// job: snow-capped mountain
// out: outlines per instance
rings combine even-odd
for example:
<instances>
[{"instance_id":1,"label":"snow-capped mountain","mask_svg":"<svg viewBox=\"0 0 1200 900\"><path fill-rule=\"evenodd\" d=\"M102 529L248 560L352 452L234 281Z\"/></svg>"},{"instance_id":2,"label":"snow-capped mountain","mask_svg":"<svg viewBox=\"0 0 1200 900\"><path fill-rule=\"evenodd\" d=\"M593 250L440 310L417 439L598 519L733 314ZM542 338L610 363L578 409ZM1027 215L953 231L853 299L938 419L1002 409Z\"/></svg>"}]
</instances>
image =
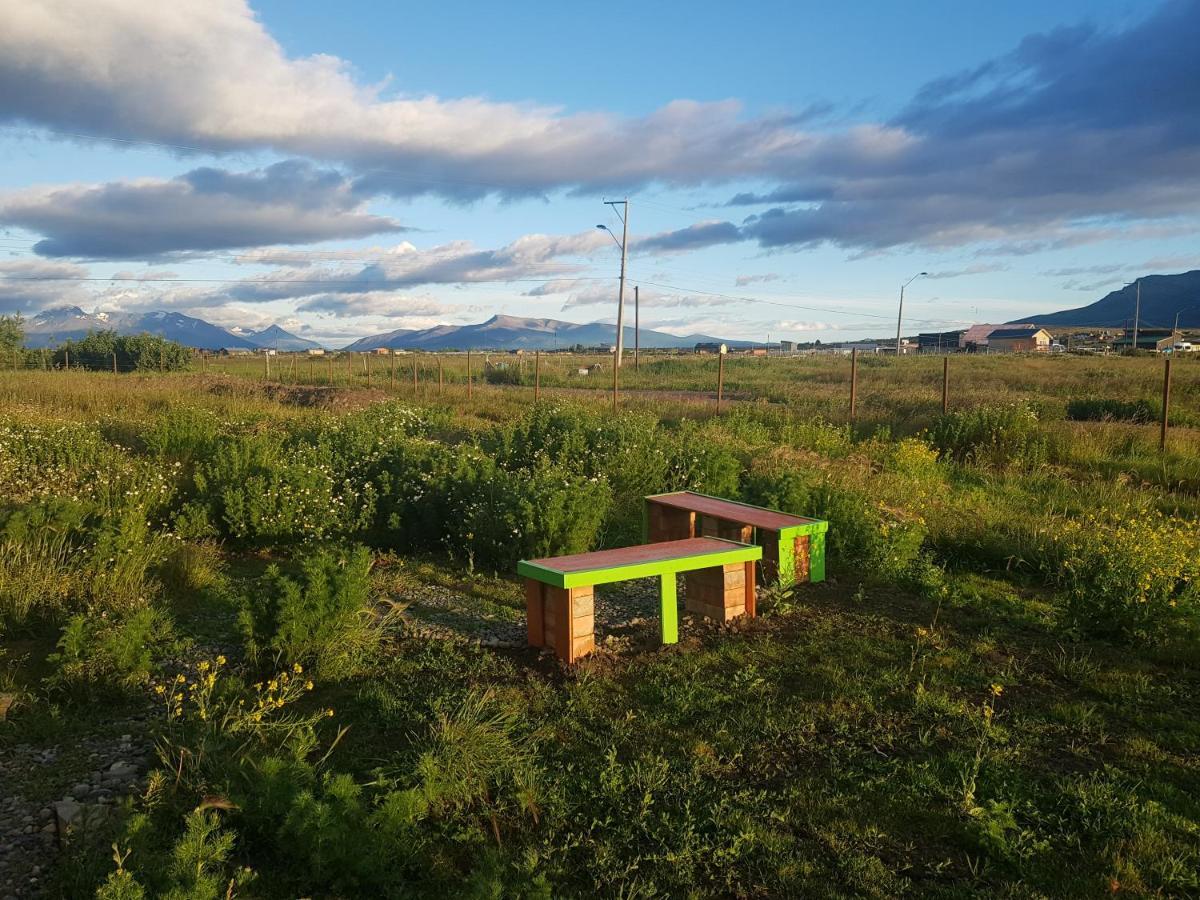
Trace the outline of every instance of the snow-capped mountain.
<instances>
[{"instance_id":1,"label":"snow-capped mountain","mask_svg":"<svg viewBox=\"0 0 1200 900\"><path fill-rule=\"evenodd\" d=\"M55 346L69 340L77 340L94 331L114 330L121 334L153 334L199 349L214 350L224 348L254 349L264 347L282 350L298 350L319 346L314 342L300 338L275 325L261 331L234 331L182 313L161 310L142 313L88 313L77 306L44 310L25 323L25 345L32 347Z\"/></svg>"}]
</instances>

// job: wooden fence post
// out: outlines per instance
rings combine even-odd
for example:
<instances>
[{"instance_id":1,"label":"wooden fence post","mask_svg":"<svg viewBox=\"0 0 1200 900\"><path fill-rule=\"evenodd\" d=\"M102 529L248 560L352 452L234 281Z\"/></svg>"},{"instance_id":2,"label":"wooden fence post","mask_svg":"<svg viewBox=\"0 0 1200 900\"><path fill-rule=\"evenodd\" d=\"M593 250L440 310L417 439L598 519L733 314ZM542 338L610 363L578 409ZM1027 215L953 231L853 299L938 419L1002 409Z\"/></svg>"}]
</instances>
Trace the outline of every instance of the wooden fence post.
<instances>
[{"instance_id":1,"label":"wooden fence post","mask_svg":"<svg viewBox=\"0 0 1200 900\"><path fill-rule=\"evenodd\" d=\"M948 413L949 403L949 356L944 356L942 394L942 414L945 415Z\"/></svg>"},{"instance_id":2,"label":"wooden fence post","mask_svg":"<svg viewBox=\"0 0 1200 900\"><path fill-rule=\"evenodd\" d=\"M113 374L118 375L117 356L115 350L112 354L112 364Z\"/></svg>"},{"instance_id":3,"label":"wooden fence post","mask_svg":"<svg viewBox=\"0 0 1200 900\"><path fill-rule=\"evenodd\" d=\"M539 401L540 393L540 350L535 350L535 375L534 396L535 404Z\"/></svg>"},{"instance_id":4,"label":"wooden fence post","mask_svg":"<svg viewBox=\"0 0 1200 900\"><path fill-rule=\"evenodd\" d=\"M389 360L389 387L394 387L395 377L395 351L394 349L390 351Z\"/></svg>"},{"instance_id":5,"label":"wooden fence post","mask_svg":"<svg viewBox=\"0 0 1200 900\"><path fill-rule=\"evenodd\" d=\"M419 395L418 372L418 356L414 351L413 358L413 395L415 400Z\"/></svg>"},{"instance_id":6,"label":"wooden fence post","mask_svg":"<svg viewBox=\"0 0 1200 900\"><path fill-rule=\"evenodd\" d=\"M69 349L64 349L64 370L68 372L70 367L69 362Z\"/></svg>"},{"instance_id":7,"label":"wooden fence post","mask_svg":"<svg viewBox=\"0 0 1200 900\"><path fill-rule=\"evenodd\" d=\"M850 420L852 424L855 420L856 416L857 390L857 348L852 348L851 357L850 398L849 404Z\"/></svg>"},{"instance_id":8,"label":"wooden fence post","mask_svg":"<svg viewBox=\"0 0 1200 900\"><path fill-rule=\"evenodd\" d=\"M441 397L444 388L443 375L443 364L441 356L437 354L438 378L438 393Z\"/></svg>"},{"instance_id":9,"label":"wooden fence post","mask_svg":"<svg viewBox=\"0 0 1200 900\"><path fill-rule=\"evenodd\" d=\"M722 405L723 393L724 354L718 351L719 360L717 390L716 405L717 413L720 414Z\"/></svg>"},{"instance_id":10,"label":"wooden fence post","mask_svg":"<svg viewBox=\"0 0 1200 900\"><path fill-rule=\"evenodd\" d=\"M1160 430L1160 452L1165 452L1167 444L1170 398L1171 376L1171 357L1169 356L1165 359L1162 401L1162 414Z\"/></svg>"},{"instance_id":11,"label":"wooden fence post","mask_svg":"<svg viewBox=\"0 0 1200 900\"><path fill-rule=\"evenodd\" d=\"M370 360L371 354L369 351L365 356L366 381L368 390L371 386L371 377Z\"/></svg>"},{"instance_id":12,"label":"wooden fence post","mask_svg":"<svg viewBox=\"0 0 1200 900\"><path fill-rule=\"evenodd\" d=\"M467 385L467 399L470 400L472 396L471 358L471 352L469 349L467 352L466 368L467 367L466 373Z\"/></svg>"}]
</instances>

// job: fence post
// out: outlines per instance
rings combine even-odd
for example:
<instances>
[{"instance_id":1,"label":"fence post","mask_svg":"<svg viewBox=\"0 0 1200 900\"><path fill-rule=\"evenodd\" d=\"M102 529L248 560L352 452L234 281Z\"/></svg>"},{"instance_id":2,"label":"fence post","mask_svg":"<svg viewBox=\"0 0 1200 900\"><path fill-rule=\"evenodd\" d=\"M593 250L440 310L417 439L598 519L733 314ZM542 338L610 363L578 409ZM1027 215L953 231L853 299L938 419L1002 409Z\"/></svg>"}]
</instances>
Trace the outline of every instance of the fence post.
<instances>
[{"instance_id":1,"label":"fence post","mask_svg":"<svg viewBox=\"0 0 1200 900\"><path fill-rule=\"evenodd\" d=\"M13 370L15 374L18 370L18 351L15 347L13 350Z\"/></svg>"},{"instance_id":2,"label":"fence post","mask_svg":"<svg viewBox=\"0 0 1200 900\"><path fill-rule=\"evenodd\" d=\"M112 354L112 364L113 374L116 375L118 374L117 356L114 350Z\"/></svg>"},{"instance_id":3,"label":"fence post","mask_svg":"<svg viewBox=\"0 0 1200 900\"><path fill-rule=\"evenodd\" d=\"M331 354L327 358L327 370L328 382L331 386L333 383L333 358Z\"/></svg>"},{"instance_id":4,"label":"fence post","mask_svg":"<svg viewBox=\"0 0 1200 900\"><path fill-rule=\"evenodd\" d=\"M353 359L353 351L347 351L347 358L348 384L352 386L353 380L353 367L352 363Z\"/></svg>"},{"instance_id":5,"label":"fence post","mask_svg":"<svg viewBox=\"0 0 1200 900\"><path fill-rule=\"evenodd\" d=\"M942 415L948 414L949 400L949 356L944 356L942 394Z\"/></svg>"},{"instance_id":6,"label":"fence post","mask_svg":"<svg viewBox=\"0 0 1200 900\"><path fill-rule=\"evenodd\" d=\"M370 363L371 353L369 352L365 354L366 381L368 390L371 386L371 374Z\"/></svg>"},{"instance_id":7,"label":"fence post","mask_svg":"<svg viewBox=\"0 0 1200 900\"><path fill-rule=\"evenodd\" d=\"M467 399L470 400L472 396L471 358L471 351L468 349L466 364L467 368L467 372L466 376L467 380Z\"/></svg>"},{"instance_id":8,"label":"fence post","mask_svg":"<svg viewBox=\"0 0 1200 900\"><path fill-rule=\"evenodd\" d=\"M69 362L69 349L64 349L64 370L68 372L70 367Z\"/></svg>"},{"instance_id":9,"label":"fence post","mask_svg":"<svg viewBox=\"0 0 1200 900\"><path fill-rule=\"evenodd\" d=\"M444 386L443 379L443 364L441 356L437 354L438 378L438 393L440 397L442 395Z\"/></svg>"},{"instance_id":10,"label":"fence post","mask_svg":"<svg viewBox=\"0 0 1200 900\"><path fill-rule=\"evenodd\" d=\"M857 348L852 348L851 357L850 393L849 410L851 423L855 422L856 416L857 390Z\"/></svg>"},{"instance_id":11,"label":"fence post","mask_svg":"<svg viewBox=\"0 0 1200 900\"><path fill-rule=\"evenodd\" d=\"M724 354L718 351L719 362L718 369L718 378L716 404L717 413L720 414L722 405L723 393Z\"/></svg>"},{"instance_id":12,"label":"fence post","mask_svg":"<svg viewBox=\"0 0 1200 900\"><path fill-rule=\"evenodd\" d=\"M395 377L395 351L393 348L389 355L389 387L394 387Z\"/></svg>"},{"instance_id":13,"label":"fence post","mask_svg":"<svg viewBox=\"0 0 1200 900\"><path fill-rule=\"evenodd\" d=\"M1165 452L1167 443L1171 379L1171 357L1169 356L1165 359L1162 401L1162 414L1160 430L1160 452Z\"/></svg>"},{"instance_id":14,"label":"fence post","mask_svg":"<svg viewBox=\"0 0 1200 900\"><path fill-rule=\"evenodd\" d=\"M535 404L538 402L540 394L540 350L536 350L535 353L535 397L534 395Z\"/></svg>"},{"instance_id":15,"label":"fence post","mask_svg":"<svg viewBox=\"0 0 1200 900\"><path fill-rule=\"evenodd\" d=\"M418 356L414 351L413 358L413 387L414 391L413 393L414 399L417 399L419 395L418 372Z\"/></svg>"}]
</instances>

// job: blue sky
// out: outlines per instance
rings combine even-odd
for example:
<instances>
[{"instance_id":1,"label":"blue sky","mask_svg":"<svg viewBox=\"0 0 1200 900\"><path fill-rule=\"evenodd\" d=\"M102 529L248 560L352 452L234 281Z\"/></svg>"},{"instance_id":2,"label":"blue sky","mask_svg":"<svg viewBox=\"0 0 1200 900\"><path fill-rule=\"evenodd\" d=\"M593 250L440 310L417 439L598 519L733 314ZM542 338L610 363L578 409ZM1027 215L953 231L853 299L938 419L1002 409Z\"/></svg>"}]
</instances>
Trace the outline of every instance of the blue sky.
<instances>
[{"instance_id":1,"label":"blue sky","mask_svg":"<svg viewBox=\"0 0 1200 900\"><path fill-rule=\"evenodd\" d=\"M601 200L631 197L630 278L642 287L642 324L680 333L828 340L888 334L901 281L928 270L906 293L906 332L1082 306L1140 274L1200 268L1200 64L1195 53L1200 7L1196 2L742 4L735 9L701 4L441 4L416 6L293 1L147 5L133 0L18 0L0 37L0 310L36 311L66 304L116 311L172 308L226 325L261 327L272 322L333 345L380 331L480 320L495 313L607 322L614 318L618 251L594 224L618 225Z\"/></svg>"}]
</instances>

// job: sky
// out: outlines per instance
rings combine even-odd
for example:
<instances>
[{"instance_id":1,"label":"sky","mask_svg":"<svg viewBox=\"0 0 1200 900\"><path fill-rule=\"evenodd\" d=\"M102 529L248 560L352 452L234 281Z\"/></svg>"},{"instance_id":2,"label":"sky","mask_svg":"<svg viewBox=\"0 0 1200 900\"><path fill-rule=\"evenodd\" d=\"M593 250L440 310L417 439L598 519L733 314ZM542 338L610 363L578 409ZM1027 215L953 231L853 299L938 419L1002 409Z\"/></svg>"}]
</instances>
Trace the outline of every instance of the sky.
<instances>
[{"instance_id":1,"label":"sky","mask_svg":"<svg viewBox=\"0 0 1200 900\"><path fill-rule=\"evenodd\" d=\"M178 311L230 327L258 329L273 323L331 346L394 329L479 322L495 314L609 323L616 317L621 222L606 200L629 200L628 284L639 288L642 327L743 339L842 340L895 334L899 287L921 272L905 291L904 333L1010 320L1085 305L1138 276L1200 267L1200 0L1009 2L741 3L486 4L212 0L151 4L138 0L8 0L0 40L0 311L25 314L68 305L108 312Z\"/></svg>"}]
</instances>

